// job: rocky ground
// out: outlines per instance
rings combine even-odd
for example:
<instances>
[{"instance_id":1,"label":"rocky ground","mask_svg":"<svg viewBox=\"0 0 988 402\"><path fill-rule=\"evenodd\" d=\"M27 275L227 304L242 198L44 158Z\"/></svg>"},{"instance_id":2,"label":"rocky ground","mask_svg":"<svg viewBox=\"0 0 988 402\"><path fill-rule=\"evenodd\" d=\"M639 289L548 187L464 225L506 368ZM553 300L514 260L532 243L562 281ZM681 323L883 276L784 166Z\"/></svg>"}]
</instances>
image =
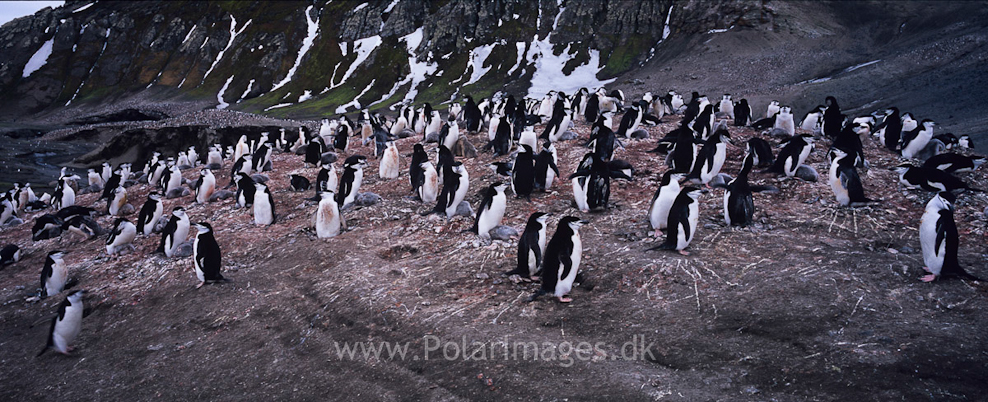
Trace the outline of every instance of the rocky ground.
<instances>
[{"instance_id":1,"label":"rocky ground","mask_svg":"<svg viewBox=\"0 0 988 402\"><path fill-rule=\"evenodd\" d=\"M297 172L314 179L317 169L302 167L302 157L276 153L270 178L279 218L271 227L255 227L248 211L235 208L231 200L196 206L191 196L165 201L166 210L184 205L193 221L211 221L224 256L224 274L233 282L196 288L191 258L168 259L153 252L159 237L137 238L135 254L108 258L101 238L28 241L33 214L24 214L25 224L0 231L0 242L19 244L27 253L20 262L0 270L0 316L6 329L0 339L1 399L200 399L204 400L283 399L766 400L829 400L859 398L882 400L977 400L988 375L985 286L955 279L923 284L917 229L928 194L900 189L891 168L899 159L867 140L864 149L873 167L862 174L867 195L883 201L877 206L856 209L838 208L828 185L755 173L752 182L780 187L780 194L755 194L757 224L743 230L723 225L722 190L711 190L701 198L701 223L688 255L646 250L661 240L650 237L645 213L664 167L664 156L644 152L675 125L669 117L644 140L628 140L615 156L633 163L635 180L614 182L609 211L584 214L571 207L571 187L564 181L529 201L509 197L504 224L521 229L532 211L552 212L549 233L564 214L585 217L583 281L572 293L572 304L546 299L525 303L538 285L517 283L499 275L515 265L515 241L482 242L465 230L472 220L419 215L430 207L411 199L407 173L394 180L380 180L372 157L361 190L380 194L382 202L344 212L351 230L331 240L317 239L311 227L313 193L288 191L288 173ZM50 352L34 358L44 344L48 320L65 294L31 303L45 255L53 249L69 250L66 260L93 311L85 320L73 357ZM956 218L961 235L960 260L971 272L985 278L986 198L982 193L959 196ZM477 207L481 190L495 178L486 165L494 159L486 154L463 160L472 177L468 201ZM405 358L339 353L342 344L357 344L408 346ZM559 145L560 172L568 176L585 151L576 140ZM826 177L826 141L819 141L808 162ZM724 172L736 175L744 147L732 146ZM129 201L139 208L150 188L138 184L128 190ZM397 141L405 166L417 137ZM731 127L735 145L761 134ZM983 169L963 178L985 188L986 174ZM78 204L105 209L91 194L78 197ZM229 160L216 176L221 185L229 181ZM371 154L370 148L354 147L343 155ZM588 129L582 122L575 130L585 139ZM98 223L108 227L113 218L102 215ZM470 138L480 146L484 134ZM196 169L183 174L195 181Z\"/></svg>"}]
</instances>

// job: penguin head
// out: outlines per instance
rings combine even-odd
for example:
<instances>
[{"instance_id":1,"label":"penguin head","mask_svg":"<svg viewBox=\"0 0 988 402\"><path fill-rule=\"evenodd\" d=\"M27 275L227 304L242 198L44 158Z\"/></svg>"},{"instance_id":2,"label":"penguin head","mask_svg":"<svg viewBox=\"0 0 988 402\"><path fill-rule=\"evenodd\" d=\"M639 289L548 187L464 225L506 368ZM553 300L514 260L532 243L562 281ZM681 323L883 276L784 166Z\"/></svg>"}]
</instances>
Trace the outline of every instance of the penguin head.
<instances>
[{"instance_id":1,"label":"penguin head","mask_svg":"<svg viewBox=\"0 0 988 402\"><path fill-rule=\"evenodd\" d=\"M199 222L193 225L201 235L202 234L208 233L212 231L212 228L210 224L206 222Z\"/></svg>"},{"instance_id":2,"label":"penguin head","mask_svg":"<svg viewBox=\"0 0 988 402\"><path fill-rule=\"evenodd\" d=\"M185 213L184 208L180 207L175 207L173 210L172 215L181 219L186 218L187 216L186 211Z\"/></svg>"},{"instance_id":3,"label":"penguin head","mask_svg":"<svg viewBox=\"0 0 988 402\"><path fill-rule=\"evenodd\" d=\"M953 205L956 201L956 196L952 193L948 191L939 192L939 193L931 199L930 204L937 205L941 209L946 209L953 210Z\"/></svg>"},{"instance_id":4,"label":"penguin head","mask_svg":"<svg viewBox=\"0 0 988 402\"><path fill-rule=\"evenodd\" d=\"M126 194L126 189L122 186L118 186L113 190L114 195L118 197Z\"/></svg>"},{"instance_id":5,"label":"penguin head","mask_svg":"<svg viewBox=\"0 0 988 402\"><path fill-rule=\"evenodd\" d=\"M161 199L161 195L156 191L153 191L148 194L148 199L152 200L156 200L156 201Z\"/></svg>"},{"instance_id":6,"label":"penguin head","mask_svg":"<svg viewBox=\"0 0 988 402\"><path fill-rule=\"evenodd\" d=\"M208 176L212 176L212 174L211 170L207 169L202 169L200 173L202 174L200 175L204 177Z\"/></svg>"},{"instance_id":7,"label":"penguin head","mask_svg":"<svg viewBox=\"0 0 988 402\"><path fill-rule=\"evenodd\" d=\"M70 303L74 304L80 302L85 294L85 290L76 290L67 296L67 299Z\"/></svg>"},{"instance_id":8,"label":"penguin head","mask_svg":"<svg viewBox=\"0 0 988 402\"><path fill-rule=\"evenodd\" d=\"M837 161L847 156L848 154L844 150L837 148L832 148L828 153L828 155L832 163Z\"/></svg>"},{"instance_id":9,"label":"penguin head","mask_svg":"<svg viewBox=\"0 0 988 402\"><path fill-rule=\"evenodd\" d=\"M121 224L125 222L130 222L125 218L118 218L114 221L113 226L115 228L116 228L120 226Z\"/></svg>"},{"instance_id":10,"label":"penguin head","mask_svg":"<svg viewBox=\"0 0 988 402\"><path fill-rule=\"evenodd\" d=\"M681 194L686 194L691 198L696 201L700 196L702 194L702 190L696 187L691 186L687 186L681 190Z\"/></svg>"},{"instance_id":11,"label":"penguin head","mask_svg":"<svg viewBox=\"0 0 988 402\"><path fill-rule=\"evenodd\" d=\"M263 193L267 191L267 186L261 183L257 182L255 182L254 185L257 192L258 193Z\"/></svg>"},{"instance_id":12,"label":"penguin head","mask_svg":"<svg viewBox=\"0 0 988 402\"><path fill-rule=\"evenodd\" d=\"M929 119L925 119L923 120L922 120L921 124L925 129L929 130L933 128L936 124L936 123Z\"/></svg>"},{"instance_id":13,"label":"penguin head","mask_svg":"<svg viewBox=\"0 0 988 402\"><path fill-rule=\"evenodd\" d=\"M558 226L567 226L571 228L575 233L580 227L589 223L590 222L577 217L571 216L564 216L559 222Z\"/></svg>"},{"instance_id":14,"label":"penguin head","mask_svg":"<svg viewBox=\"0 0 988 402\"><path fill-rule=\"evenodd\" d=\"M66 252L58 250L55 250L48 253L47 257L55 261L61 260L66 253Z\"/></svg>"},{"instance_id":15,"label":"penguin head","mask_svg":"<svg viewBox=\"0 0 988 402\"><path fill-rule=\"evenodd\" d=\"M724 94L722 100L731 101L731 94Z\"/></svg>"},{"instance_id":16,"label":"penguin head","mask_svg":"<svg viewBox=\"0 0 988 402\"><path fill-rule=\"evenodd\" d=\"M452 164L452 168L455 173L461 173L465 171L465 167L463 166L462 162L457 161Z\"/></svg>"},{"instance_id":17,"label":"penguin head","mask_svg":"<svg viewBox=\"0 0 988 402\"><path fill-rule=\"evenodd\" d=\"M908 163L902 163L904 164L899 164L899 165L890 169L900 174L903 174L910 169L914 167L912 164Z\"/></svg>"},{"instance_id":18,"label":"penguin head","mask_svg":"<svg viewBox=\"0 0 988 402\"><path fill-rule=\"evenodd\" d=\"M504 192L508 186L507 184L499 181L498 181L491 185L493 189L499 193L504 193Z\"/></svg>"},{"instance_id":19,"label":"penguin head","mask_svg":"<svg viewBox=\"0 0 988 402\"><path fill-rule=\"evenodd\" d=\"M652 93L650 92L644 92L646 93L642 96L642 100L649 103L654 99Z\"/></svg>"},{"instance_id":20,"label":"penguin head","mask_svg":"<svg viewBox=\"0 0 988 402\"><path fill-rule=\"evenodd\" d=\"M367 157L360 155L354 155L347 158L344 163L345 167L349 167L360 168L364 167L366 165Z\"/></svg>"},{"instance_id":21,"label":"penguin head","mask_svg":"<svg viewBox=\"0 0 988 402\"><path fill-rule=\"evenodd\" d=\"M544 226L546 221L551 214L542 212L534 212L529 218L529 222L531 222L536 221L540 223Z\"/></svg>"},{"instance_id":22,"label":"penguin head","mask_svg":"<svg viewBox=\"0 0 988 402\"><path fill-rule=\"evenodd\" d=\"M828 108L837 105L837 101L835 97L833 96L827 96L825 99L825 104Z\"/></svg>"}]
</instances>

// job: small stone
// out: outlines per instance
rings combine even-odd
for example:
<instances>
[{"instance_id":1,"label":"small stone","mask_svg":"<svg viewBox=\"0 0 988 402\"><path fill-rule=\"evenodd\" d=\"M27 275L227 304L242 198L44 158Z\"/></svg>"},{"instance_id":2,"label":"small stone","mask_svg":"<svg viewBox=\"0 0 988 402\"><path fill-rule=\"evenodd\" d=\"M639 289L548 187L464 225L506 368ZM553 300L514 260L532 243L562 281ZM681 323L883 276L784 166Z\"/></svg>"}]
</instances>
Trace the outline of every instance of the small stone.
<instances>
[{"instance_id":1,"label":"small stone","mask_svg":"<svg viewBox=\"0 0 988 402\"><path fill-rule=\"evenodd\" d=\"M220 200L225 200L235 196L235 192L227 190L216 190L210 197L208 201L211 202L216 202Z\"/></svg>"},{"instance_id":2,"label":"small stone","mask_svg":"<svg viewBox=\"0 0 988 402\"><path fill-rule=\"evenodd\" d=\"M333 163L338 160L338 157L336 153L332 152L326 152L321 155L320 160L321 164L324 165L328 165Z\"/></svg>"},{"instance_id":3,"label":"small stone","mask_svg":"<svg viewBox=\"0 0 988 402\"><path fill-rule=\"evenodd\" d=\"M486 273L479 273L474 276L478 279L488 279L489 277L490 276Z\"/></svg>"},{"instance_id":4,"label":"small stone","mask_svg":"<svg viewBox=\"0 0 988 402\"><path fill-rule=\"evenodd\" d=\"M190 195L191 191L186 187L180 187L170 190L172 191L167 192L165 198L170 199L178 198Z\"/></svg>"},{"instance_id":5,"label":"small stone","mask_svg":"<svg viewBox=\"0 0 988 402\"><path fill-rule=\"evenodd\" d=\"M135 212L135 207L130 204L126 204L121 207L120 208L118 212L118 216L124 216L129 215Z\"/></svg>"},{"instance_id":6,"label":"small stone","mask_svg":"<svg viewBox=\"0 0 988 402\"><path fill-rule=\"evenodd\" d=\"M251 177L254 182L263 184L269 181L269 177L267 175L261 174L255 174L251 176Z\"/></svg>"},{"instance_id":7,"label":"small stone","mask_svg":"<svg viewBox=\"0 0 988 402\"><path fill-rule=\"evenodd\" d=\"M173 254L173 258L182 258L191 256L193 253L193 242L187 241L178 246L177 250Z\"/></svg>"},{"instance_id":8,"label":"small stone","mask_svg":"<svg viewBox=\"0 0 988 402\"><path fill-rule=\"evenodd\" d=\"M575 132L571 131L564 131L560 136L560 141L574 140L578 138L578 136Z\"/></svg>"}]
</instances>

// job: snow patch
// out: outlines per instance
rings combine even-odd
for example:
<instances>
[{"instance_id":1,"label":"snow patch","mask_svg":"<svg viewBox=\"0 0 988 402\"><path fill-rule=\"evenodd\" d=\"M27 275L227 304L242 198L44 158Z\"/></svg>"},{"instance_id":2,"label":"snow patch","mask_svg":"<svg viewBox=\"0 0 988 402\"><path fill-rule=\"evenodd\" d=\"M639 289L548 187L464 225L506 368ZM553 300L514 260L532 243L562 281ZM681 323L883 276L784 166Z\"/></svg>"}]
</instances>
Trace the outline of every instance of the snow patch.
<instances>
[{"instance_id":1,"label":"snow patch","mask_svg":"<svg viewBox=\"0 0 988 402\"><path fill-rule=\"evenodd\" d=\"M525 50L527 43L525 42L516 42L517 50L517 59L515 64L512 68L508 70L506 75L509 76L520 66L525 55Z\"/></svg>"},{"instance_id":2,"label":"snow patch","mask_svg":"<svg viewBox=\"0 0 988 402\"><path fill-rule=\"evenodd\" d=\"M362 108L358 100L368 91L369 91L374 84L377 79L373 79L352 101L346 104L342 105L337 108L335 112L339 114L343 114L349 106L353 106L357 109Z\"/></svg>"},{"instance_id":3,"label":"snow patch","mask_svg":"<svg viewBox=\"0 0 988 402\"><path fill-rule=\"evenodd\" d=\"M483 67L484 63L496 45L496 43L492 44L480 46L471 50L467 64L467 68L472 67L472 73L470 79L463 85L465 86L475 83L487 73L493 66Z\"/></svg>"},{"instance_id":4,"label":"snow patch","mask_svg":"<svg viewBox=\"0 0 988 402\"><path fill-rule=\"evenodd\" d=\"M299 66L302 60L313 44L318 32L318 26L319 20L310 18L310 14L314 6L310 5L304 12L307 24L307 36L303 39L303 43L300 49L295 62L284 79L273 87L270 91L275 91L291 81Z\"/></svg>"},{"instance_id":5,"label":"snow patch","mask_svg":"<svg viewBox=\"0 0 988 402\"><path fill-rule=\"evenodd\" d=\"M734 25L733 25L728 28L718 29L712 29L707 32L708 34L719 33L723 33L728 31L734 28ZM664 35L665 37L665 32Z\"/></svg>"},{"instance_id":6,"label":"snow patch","mask_svg":"<svg viewBox=\"0 0 988 402\"><path fill-rule=\"evenodd\" d=\"M304 90L303 94L299 97L298 102L299 103L301 103L308 100L312 98L312 91L310 90Z\"/></svg>"},{"instance_id":7,"label":"snow patch","mask_svg":"<svg viewBox=\"0 0 988 402\"><path fill-rule=\"evenodd\" d=\"M41 46L28 61L23 70L22 77L27 78L33 73L41 68L46 64L49 57L52 54L54 37L44 42Z\"/></svg>"},{"instance_id":8,"label":"snow patch","mask_svg":"<svg viewBox=\"0 0 988 402\"><path fill-rule=\"evenodd\" d=\"M91 75L95 68L98 62L105 50L107 46L109 38L110 32L110 28L107 28L105 35L105 39L104 44L99 54L90 69L86 76L87 78ZM84 79L77 88L75 92L65 106L69 106L71 103L77 96L85 83Z\"/></svg>"},{"instance_id":9,"label":"snow patch","mask_svg":"<svg viewBox=\"0 0 988 402\"><path fill-rule=\"evenodd\" d=\"M356 12L368 6L368 3L362 3L353 9L352 12Z\"/></svg>"},{"instance_id":10,"label":"snow patch","mask_svg":"<svg viewBox=\"0 0 988 402\"><path fill-rule=\"evenodd\" d=\"M193 25L193 26L187 34L182 43L184 45L191 37L194 31L196 30L197 26L198 25Z\"/></svg>"},{"instance_id":11,"label":"snow patch","mask_svg":"<svg viewBox=\"0 0 988 402\"><path fill-rule=\"evenodd\" d=\"M344 74L339 83L332 83L335 79L335 70L334 73L334 79L330 82L331 88L335 88L345 83L350 76L356 69L360 65L369 57L370 53L378 47L383 42L379 34L371 37L361 39L354 41L354 52L356 53L357 57Z\"/></svg>"},{"instance_id":12,"label":"snow patch","mask_svg":"<svg viewBox=\"0 0 988 402\"><path fill-rule=\"evenodd\" d=\"M223 96L225 92L234 78L232 75L225 83L220 90L217 96L218 104L216 108L219 110L226 109L230 104L224 101Z\"/></svg>"}]
</instances>

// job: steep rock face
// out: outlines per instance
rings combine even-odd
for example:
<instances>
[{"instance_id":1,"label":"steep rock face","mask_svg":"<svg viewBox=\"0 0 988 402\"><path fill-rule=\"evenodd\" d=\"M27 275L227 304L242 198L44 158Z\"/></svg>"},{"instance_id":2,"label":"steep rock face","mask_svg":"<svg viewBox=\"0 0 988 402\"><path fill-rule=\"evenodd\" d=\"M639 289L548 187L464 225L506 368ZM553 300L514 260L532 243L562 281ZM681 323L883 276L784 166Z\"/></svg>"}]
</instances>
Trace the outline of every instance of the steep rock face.
<instances>
[{"instance_id":1,"label":"steep rock face","mask_svg":"<svg viewBox=\"0 0 988 402\"><path fill-rule=\"evenodd\" d=\"M766 22L764 6L740 1L699 2L649 1L600 2L595 0L478 2L469 0L432 1L388 0L363 3L253 2L100 2L78 12L89 1L70 1L58 9L47 9L0 27L0 47L6 56L0 65L0 101L7 116L47 111L68 105L82 106L122 99L145 90L166 97L182 96L197 99L221 99L244 111L260 111L280 104L271 114L319 115L342 104L387 106L402 100L441 102L458 89L484 97L506 87L525 89L538 66L534 56L519 57L518 43L526 44L519 51L530 53L532 40L550 39L556 53L569 46L567 71L587 61L590 49L600 52L598 79L610 78L632 69L662 37L666 19L672 9L669 25L676 32L689 33L733 25L750 26ZM26 64L48 39L53 41L52 53L32 75L21 77ZM421 39L410 53L407 42L398 39L422 29ZM432 72L422 74L415 62L433 65ZM472 77L478 78L464 88L457 87ZM503 76L511 70L513 78L507 85ZM380 42L365 39L380 37Z\"/></svg>"}]
</instances>

